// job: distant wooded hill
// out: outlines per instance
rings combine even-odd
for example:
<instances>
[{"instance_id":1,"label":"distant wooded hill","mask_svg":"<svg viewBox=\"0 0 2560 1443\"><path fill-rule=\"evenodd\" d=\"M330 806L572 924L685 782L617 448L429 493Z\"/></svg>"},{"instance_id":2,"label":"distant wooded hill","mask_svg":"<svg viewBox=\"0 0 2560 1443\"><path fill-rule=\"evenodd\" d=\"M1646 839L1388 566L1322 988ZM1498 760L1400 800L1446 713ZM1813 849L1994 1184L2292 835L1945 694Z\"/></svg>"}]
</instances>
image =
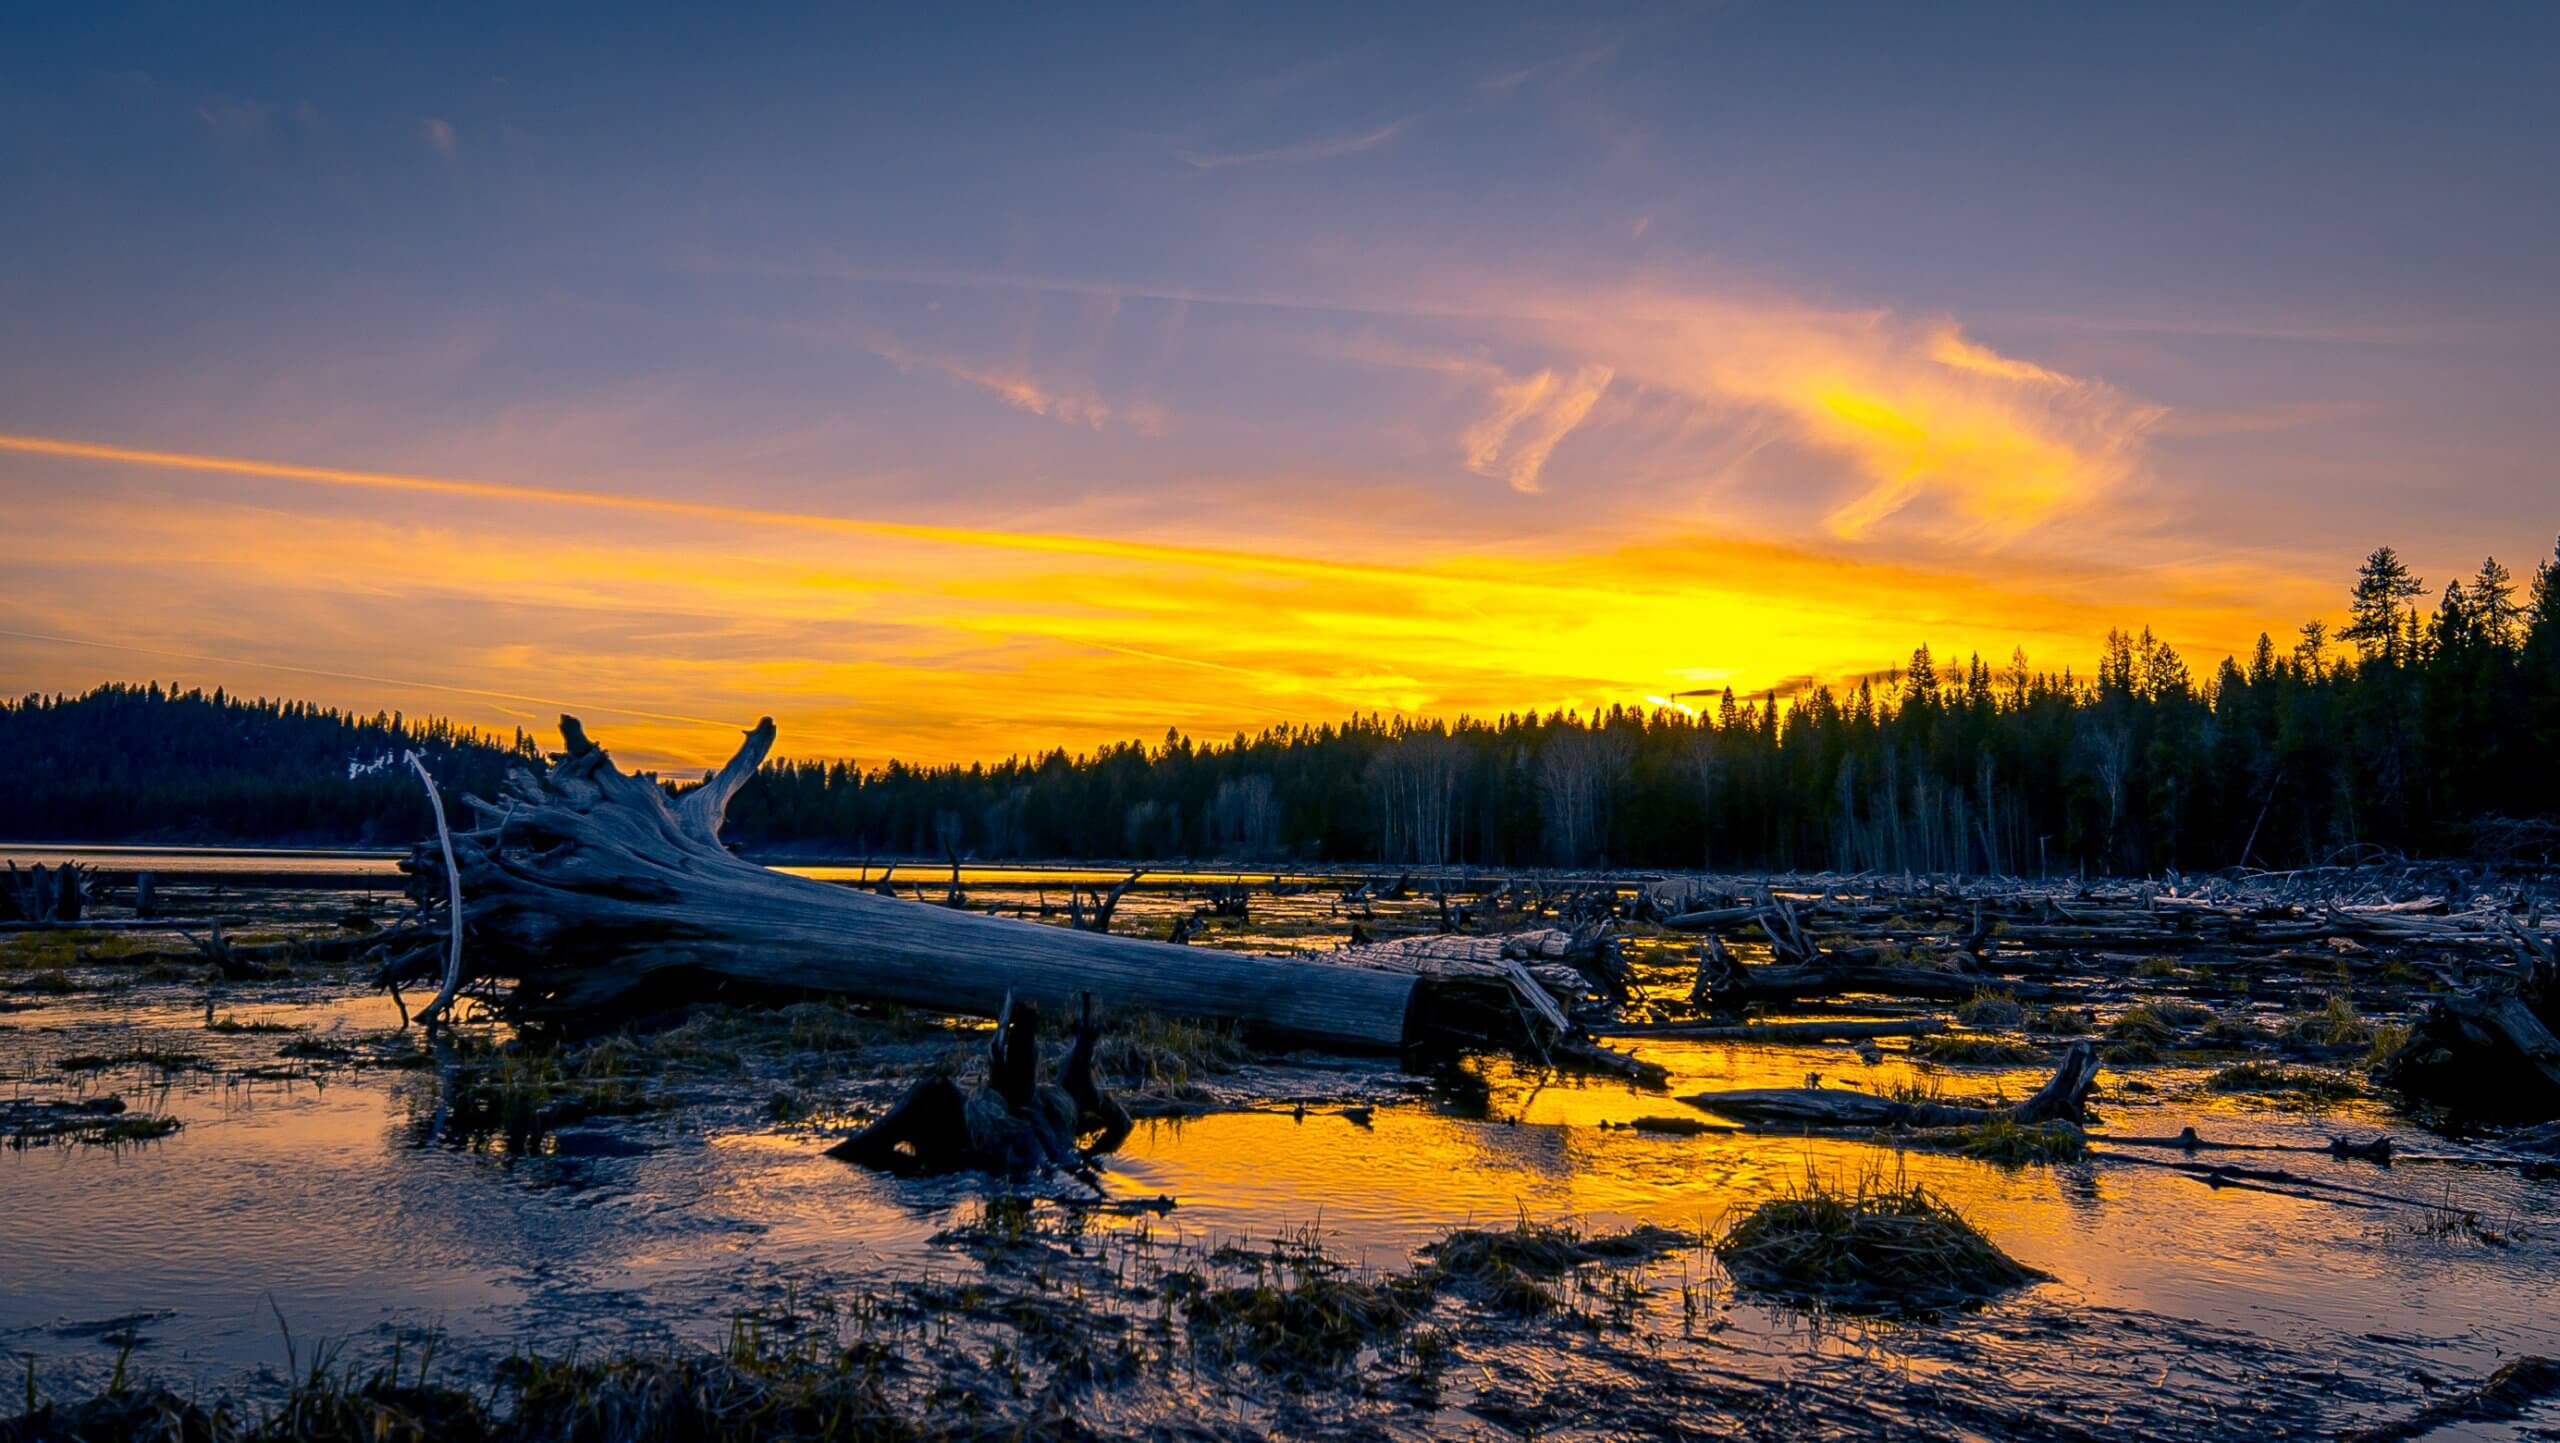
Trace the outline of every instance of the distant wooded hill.
<instances>
[{"instance_id":1,"label":"distant wooded hill","mask_svg":"<svg viewBox=\"0 0 2560 1443\"><path fill-rule=\"evenodd\" d=\"M1727 695L1694 716L1674 709L1281 727L1207 746L1183 737L961 767L776 760L730 806L730 839L749 848L806 848L848 855L1346 861L1434 864L2130 872L2303 864L2360 848L2548 859L2560 824L2560 565L2546 562L2524 588L2493 560L2424 607L2425 587L2387 547L2367 558L2337 637L2316 622L2201 676L2148 633L2106 637L2091 674L1939 660L1922 647L1890 681L1781 700ZM537 753L534 742L386 715L364 718L295 703L111 685L82 696L0 703L0 835L33 840L206 839L402 843L428 830L424 802L398 755L417 747L451 789L491 796L506 766Z\"/></svg>"}]
</instances>

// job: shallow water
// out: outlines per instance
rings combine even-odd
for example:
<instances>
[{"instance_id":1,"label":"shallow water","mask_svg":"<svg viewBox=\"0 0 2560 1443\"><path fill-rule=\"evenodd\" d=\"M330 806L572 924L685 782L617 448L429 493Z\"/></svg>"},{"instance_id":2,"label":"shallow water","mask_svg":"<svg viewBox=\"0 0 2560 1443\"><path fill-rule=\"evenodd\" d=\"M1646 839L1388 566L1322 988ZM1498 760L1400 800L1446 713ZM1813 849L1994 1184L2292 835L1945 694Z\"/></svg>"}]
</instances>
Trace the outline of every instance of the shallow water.
<instances>
[{"instance_id":1,"label":"shallow water","mask_svg":"<svg viewBox=\"0 0 2560 1443\"><path fill-rule=\"evenodd\" d=\"M53 1060L148 1041L188 1047L235 1069L270 1059L280 1035L205 1033L200 1003L173 987L0 1017L0 1062L19 1096L110 1090L188 1124L169 1140L118 1149L59 1146L0 1152L0 1336L54 1379L94 1376L111 1364L119 1326L144 1340L135 1357L158 1373L208 1384L285 1364L287 1338L384 1341L403 1329L442 1328L462 1347L563 1346L670 1334L701 1339L781 1287L820 1292L971 1267L931 1240L981 1196L972 1182L882 1179L824 1158L827 1134L764 1123L723 1099L611 1130L636 1156L510 1157L417 1144L426 1073L333 1071L318 1081L258 1081L133 1069L67 1081ZM1335 1254L1390 1268L1455 1225L1576 1216L1597 1227L1644 1221L1700 1230L1815 1173L1834 1179L1898 1169L1936 1189L2023 1261L2054 1274L2042 1301L2123 1309L2252 1335L2343 1368L2481 1375L2509 1355L2560 1346L2557 1190L2506 1174L2380 1169L2297 1154L2283 1165L2360 1186L2445 1190L2525 1239L2504 1248L2419 1235L2415 1217L2205 1186L2169 1171L2085 1166L2016 1169L1847 1142L1726 1135L1660 1138L1596 1126L1679 1109L1664 1097L1615 1086L1549 1086L1495 1067L1492 1119L1455 1118L1424 1103L1380 1108L1365 1127L1326 1108L1238 1112L1143 1125L1110 1169L1114 1191L1175 1198L1161 1233L1201 1241L1266 1239L1313 1223ZM2187 1104L2106 1109L2120 1129L2162 1134L2191 1119L2227 1140L2316 1142L2375 1120ZM1668 1043L1647 1050L1675 1070L1674 1088L1799 1082L1806 1051ZM325 985L295 1001L225 1008L226 1015L349 1034L396 1022L380 999ZM1799 1322L1729 1302L1727 1323L1795 1346Z\"/></svg>"},{"instance_id":2,"label":"shallow water","mask_svg":"<svg viewBox=\"0 0 2560 1443\"><path fill-rule=\"evenodd\" d=\"M774 1301L976 1273L976 1261L935 1238L985 1198L984 1181L886 1179L829 1160L822 1150L880 1099L877 1090L835 1088L815 1125L769 1121L762 1077L687 1077L656 1113L568 1130L545 1157L422 1143L437 1095L432 1071L335 1067L292 1078L243 1078L296 1039L376 1037L399 1022L388 1001L341 979L229 989L217 1014L301 1032L209 1032L198 985L133 981L102 965L74 975L119 986L0 1015L0 1095L48 1099L110 1092L187 1124L167 1140L112 1149L61 1145L0 1151L0 1346L33 1359L49 1391L102 1381L129 1340L136 1368L203 1388L255 1387L326 1338L366 1351L433 1329L459 1358L673 1337L708 1342L737 1314ZM1106 1174L1113 1194L1176 1201L1146 1229L1171 1242L1264 1241L1312 1226L1334 1255L1389 1270L1456 1226L1572 1217L1595 1229L1649 1222L1700 1232L1804 1181L1902 1175L1923 1182L2050 1280L1983 1311L1910 1326L1808 1320L1732 1295L1702 1252L1664 1260L1648 1307L1673 1335L1712 1338L1713 1367L1799 1381L1888 1360L1905 1381L1941 1368L2038 1387L2177 1392L2241 1416L2269 1387L2336 1388L2353 1417L2388 1412L2419 1395L2413 1376L2474 1381L2518 1353L2560 1353L2560 1185L2505 1171L2351 1162L2305 1153L2238 1155L2241 1162L2475 1212L2502 1241L2431 1232L2426 1211L2220 1189L2167 1169L2096 1163L2018 1169L1858 1142L1722 1133L1677 1138L1623 1130L1640 1117L1690 1114L1675 1098L1701 1088L1802 1085L1872 1088L1924 1077L1951 1094L2026 1093L2040 1070L1926 1069L1891 1049L1872 1067L1846 1050L1661 1040L1630 1045L1674 1074L1668 1093L1546 1080L1503 1061L1479 1064L1491 1105L1470 1117L1415 1090L1355 1123L1335 1100L1292 1106L1345 1074L1279 1071L1253 1108L1141 1125ZM2304 1144L2391 1128L2417 1151L2440 1149L2367 1105L2311 1112L2203 1093L2201 1069L2142 1068L2143 1095L2101 1076L2101 1125L2121 1135L2170 1135L2189 1122L2221 1141ZM215 1071L64 1073L60 1058L148 1045L200 1053ZM1692 1282L1713 1298L1704 1325L1671 1303ZM1329 921L1256 902L1281 930Z\"/></svg>"}]
</instances>

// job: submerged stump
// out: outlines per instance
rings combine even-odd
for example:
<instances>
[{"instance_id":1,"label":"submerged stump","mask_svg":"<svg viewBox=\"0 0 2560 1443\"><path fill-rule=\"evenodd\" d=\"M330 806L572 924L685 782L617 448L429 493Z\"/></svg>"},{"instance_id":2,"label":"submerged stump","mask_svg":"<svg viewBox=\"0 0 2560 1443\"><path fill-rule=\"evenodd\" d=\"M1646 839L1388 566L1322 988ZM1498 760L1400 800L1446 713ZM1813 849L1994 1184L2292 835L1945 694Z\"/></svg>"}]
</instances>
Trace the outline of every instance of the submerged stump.
<instances>
[{"instance_id":1,"label":"submerged stump","mask_svg":"<svg viewBox=\"0 0 2560 1443\"><path fill-rule=\"evenodd\" d=\"M904 1174L979 1171L1008 1176L1051 1171L1089 1172L1091 1159L1116 1149L1134 1127L1129 1113L1101 1089L1094 1075L1094 1048L1100 1034L1089 994L1083 999L1075 1041L1055 1084L1039 1078L1037 1005L1007 999L990 1040L986 1075L976 1086L965 1089L953 1079L936 1075L917 1084L889 1112L828 1151L830 1156L876 1169Z\"/></svg>"}]
</instances>

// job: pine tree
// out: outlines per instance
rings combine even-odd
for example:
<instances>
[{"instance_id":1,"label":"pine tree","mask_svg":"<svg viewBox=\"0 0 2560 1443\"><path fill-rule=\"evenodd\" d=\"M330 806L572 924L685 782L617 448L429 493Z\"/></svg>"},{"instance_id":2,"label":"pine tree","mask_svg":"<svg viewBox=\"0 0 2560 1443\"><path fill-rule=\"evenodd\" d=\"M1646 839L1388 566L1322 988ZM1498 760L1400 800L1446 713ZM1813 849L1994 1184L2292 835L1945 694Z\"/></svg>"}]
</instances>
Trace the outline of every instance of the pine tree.
<instances>
[{"instance_id":1,"label":"pine tree","mask_svg":"<svg viewBox=\"0 0 2560 1443\"><path fill-rule=\"evenodd\" d=\"M2326 623L2315 619L2302 624L2299 629L2300 640L2294 650L2295 663L2310 679L2318 680L2325 671Z\"/></svg>"},{"instance_id":2,"label":"pine tree","mask_svg":"<svg viewBox=\"0 0 2560 1443\"><path fill-rule=\"evenodd\" d=\"M1910 701L1932 705L1938 698L1938 683L1930 648L1925 644L1914 649L1907 673L1906 694Z\"/></svg>"},{"instance_id":3,"label":"pine tree","mask_svg":"<svg viewBox=\"0 0 2560 1443\"><path fill-rule=\"evenodd\" d=\"M2492 556L2484 559L2469 593L2480 633L2485 640L2502 647L2513 647L2521 642L2524 613L2515 600L2515 584L2508 570Z\"/></svg>"},{"instance_id":4,"label":"pine tree","mask_svg":"<svg viewBox=\"0 0 2560 1443\"><path fill-rule=\"evenodd\" d=\"M2392 547L2382 546L2372 552L2361 568L2351 599L2351 623L2339 633L2340 639L2355 642L2364 658L2389 663L2406 659L2415 612L2413 603L2426 592L2422 580L2413 576Z\"/></svg>"}]
</instances>

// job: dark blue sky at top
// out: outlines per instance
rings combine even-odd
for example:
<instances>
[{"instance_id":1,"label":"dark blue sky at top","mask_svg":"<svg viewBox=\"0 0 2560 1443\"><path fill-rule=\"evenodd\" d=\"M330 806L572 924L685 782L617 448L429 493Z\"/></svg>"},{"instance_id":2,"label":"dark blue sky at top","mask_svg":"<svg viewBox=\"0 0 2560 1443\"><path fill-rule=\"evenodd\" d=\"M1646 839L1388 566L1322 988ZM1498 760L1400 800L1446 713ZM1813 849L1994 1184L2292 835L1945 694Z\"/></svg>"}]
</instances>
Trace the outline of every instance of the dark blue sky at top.
<instances>
[{"instance_id":1,"label":"dark blue sky at top","mask_svg":"<svg viewBox=\"0 0 2560 1443\"><path fill-rule=\"evenodd\" d=\"M724 377L765 427L820 412L863 374L811 356L787 332L851 313L950 355L1023 348L1021 313L911 284L947 275L1130 297L1198 296L1189 334L1214 336L1220 298L1361 307L1395 303L1411 276L1715 276L1832 307L1952 315L1991 342L2185 406L2306 366L2350 392L2426 399L2437 424L2485 435L2536 416L2552 387L2553 235L2560 216L2560 7L2545 5L1728 5L1705 6L1073 7L19 7L0 74L0 427L198 444L266 444L212 423L255 406L206 374L321 367L333 401L459 428L502 400L589 394L677 365ZM1215 406L1197 405L1205 370L1159 367L1158 388L1233 422L1356 401L1359 377L1239 361ZM466 373L353 398L365 365L455 327L457 317L491 317ZM940 460L986 461L946 429L882 448L915 475ZM1112 346L1074 361L1105 390L1148 364L1124 322ZM1193 468L1232 434L1205 420L1159 452ZM893 410L919 430L954 417L917 383ZM2268 346L2343 337L2398 349L2292 354ZM2444 336L2476 348L2455 368L2408 355ZM1294 427L1317 461L1365 453Z\"/></svg>"},{"instance_id":2,"label":"dark blue sky at top","mask_svg":"<svg viewBox=\"0 0 2560 1443\"><path fill-rule=\"evenodd\" d=\"M1264 277L1255 233L1323 228L1352 245L1370 230L1545 249L1621 239L1620 212L1650 210L1664 234L1764 274L1939 304L2068 304L2156 293L2276 305L2359 286L2376 302L2547 303L2560 141L2554 98L2560 7L2529 5L1883 6L1542 7L1027 7L960 14L861 8L460 7L395 16L378 7L28 6L8 27L4 148L15 286L92 285L144 299L220 271L362 289L386 267L419 292L493 289L699 260L847 256L882 265L1022 266L1104 281L1226 283ZM264 182L208 164L190 118L231 106L294 134ZM1182 161L1339 141L1401 121L1406 128L1362 162L1242 178ZM438 117L497 172L438 178L414 141L420 117ZM1579 66L1570 94L1552 105L1502 104L1488 89L1523 70Z\"/></svg>"}]
</instances>

